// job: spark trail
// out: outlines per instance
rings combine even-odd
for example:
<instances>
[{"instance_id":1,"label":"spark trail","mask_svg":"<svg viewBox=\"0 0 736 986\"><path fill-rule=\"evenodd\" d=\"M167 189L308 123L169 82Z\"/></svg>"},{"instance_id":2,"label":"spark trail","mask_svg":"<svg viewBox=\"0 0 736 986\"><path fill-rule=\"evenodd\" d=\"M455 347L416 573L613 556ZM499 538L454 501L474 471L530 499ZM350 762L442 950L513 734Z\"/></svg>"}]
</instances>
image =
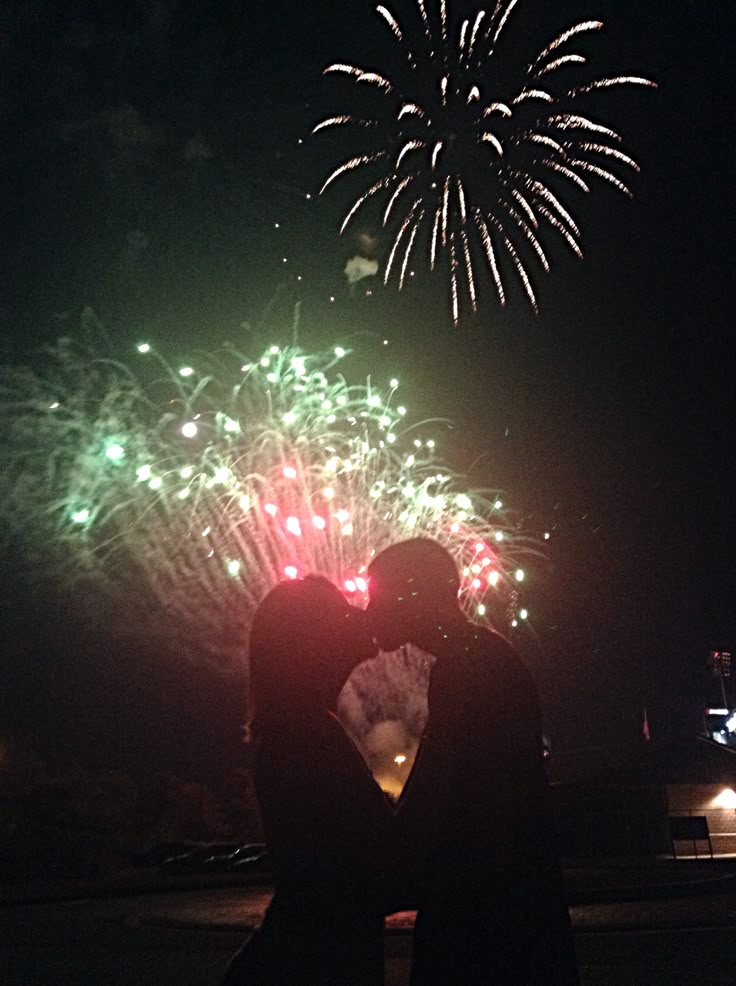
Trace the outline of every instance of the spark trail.
<instances>
[{"instance_id":1,"label":"spark trail","mask_svg":"<svg viewBox=\"0 0 736 986\"><path fill-rule=\"evenodd\" d=\"M198 355L189 363L172 366L147 344L140 345L135 367L110 360L65 341L38 367L7 367L0 371L0 402L5 420L0 515L39 575L66 584L82 581L118 600L128 622L167 627L184 649L224 667L242 664L251 614L263 595L279 580L318 571L328 576L359 606L366 601L366 569L374 553L398 539L421 535L436 538L452 552L463 574L461 600L471 617L505 628L527 617L518 600L524 558L535 551L494 492L473 491L439 458L430 422L411 424L407 410L398 400L399 381L348 383L341 370L349 354L342 348L315 354L274 346L252 360L232 350Z\"/></svg>"}]
</instances>

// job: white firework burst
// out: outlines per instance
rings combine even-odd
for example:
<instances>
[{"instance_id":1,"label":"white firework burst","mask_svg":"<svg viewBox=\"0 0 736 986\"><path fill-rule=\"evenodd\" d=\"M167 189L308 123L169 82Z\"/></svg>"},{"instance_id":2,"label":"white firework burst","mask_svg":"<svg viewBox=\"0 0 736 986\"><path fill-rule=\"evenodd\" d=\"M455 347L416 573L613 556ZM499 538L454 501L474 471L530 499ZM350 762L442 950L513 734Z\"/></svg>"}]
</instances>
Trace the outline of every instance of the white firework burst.
<instances>
[{"instance_id":1,"label":"white firework burst","mask_svg":"<svg viewBox=\"0 0 736 986\"><path fill-rule=\"evenodd\" d=\"M656 83L636 75L622 75L579 81L579 73L587 64L586 55L569 49L571 43L604 27L600 20L584 20L562 31L529 61L518 85L505 94L498 92L496 69L504 54L500 42L518 0L500 0L491 12L480 10L471 17L451 22L445 0L431 11L423 0L416 0L416 9L407 17L408 27L383 4L376 8L400 51L402 67L392 79L377 71L343 63L330 64L324 73L342 75L372 90L378 102L372 120L343 113L318 122L312 132L344 127L372 128L374 146L348 158L331 171L322 185L321 193L345 173L365 170L370 176L368 189L356 197L341 226L342 233L367 201L384 197L383 225L393 229L393 242L384 271L385 283L394 272L402 289L411 258L423 249L432 270L444 259L449 276L453 322L459 321L462 286L473 310L477 307L476 264L487 265L501 305L506 304L505 268L515 270L533 308L538 309L527 257L549 271L549 262L540 238L545 228L558 234L576 255L582 256L579 226L562 200L568 188L589 191L592 177L631 197L631 191L617 170L639 171L636 161L622 150L620 133L579 109L597 90L623 86L656 87Z\"/></svg>"}]
</instances>

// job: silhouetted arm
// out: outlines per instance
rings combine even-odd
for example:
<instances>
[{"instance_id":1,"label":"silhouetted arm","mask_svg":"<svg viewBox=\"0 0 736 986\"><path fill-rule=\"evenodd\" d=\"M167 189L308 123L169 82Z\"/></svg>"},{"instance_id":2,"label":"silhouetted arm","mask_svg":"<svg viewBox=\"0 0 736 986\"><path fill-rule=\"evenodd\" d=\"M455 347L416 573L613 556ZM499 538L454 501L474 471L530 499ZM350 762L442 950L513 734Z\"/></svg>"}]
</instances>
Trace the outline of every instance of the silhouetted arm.
<instances>
[{"instance_id":1,"label":"silhouetted arm","mask_svg":"<svg viewBox=\"0 0 736 986\"><path fill-rule=\"evenodd\" d=\"M514 888L520 924L526 930L523 936L530 983L534 986L553 982L559 986L575 986L579 981L549 790L544 764L541 710L534 682L518 657L514 656L514 664L509 674L505 704L509 713L506 724L516 799L515 825L517 871Z\"/></svg>"},{"instance_id":2,"label":"silhouetted arm","mask_svg":"<svg viewBox=\"0 0 736 986\"><path fill-rule=\"evenodd\" d=\"M335 718L325 715L293 732L285 731L264 741L259 758L257 784L269 845L272 850L277 890L344 902L346 907L383 909L386 884L396 865L392 808L358 752Z\"/></svg>"},{"instance_id":3,"label":"silhouetted arm","mask_svg":"<svg viewBox=\"0 0 736 986\"><path fill-rule=\"evenodd\" d=\"M451 810L452 777L455 745L452 729L453 711L457 702L456 686L457 682L450 661L437 659L431 671L428 698L428 718L413 767L396 807L397 841L404 863L403 868L406 875L406 891L409 898L414 898L430 873ZM416 902L410 900L411 906L416 906Z\"/></svg>"}]
</instances>

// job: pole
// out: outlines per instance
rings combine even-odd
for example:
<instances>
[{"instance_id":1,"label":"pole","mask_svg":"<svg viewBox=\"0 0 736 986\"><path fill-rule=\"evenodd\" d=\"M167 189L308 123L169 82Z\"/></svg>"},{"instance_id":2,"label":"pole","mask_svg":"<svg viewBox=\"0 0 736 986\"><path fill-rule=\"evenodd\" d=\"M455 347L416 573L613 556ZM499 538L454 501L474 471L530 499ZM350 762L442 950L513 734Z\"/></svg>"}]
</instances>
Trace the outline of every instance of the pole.
<instances>
[{"instance_id":1,"label":"pole","mask_svg":"<svg viewBox=\"0 0 736 986\"><path fill-rule=\"evenodd\" d=\"M723 673L723 668L722 663L723 662L719 661L719 676L722 698L722 707L730 710L726 695L725 685Z\"/></svg>"}]
</instances>

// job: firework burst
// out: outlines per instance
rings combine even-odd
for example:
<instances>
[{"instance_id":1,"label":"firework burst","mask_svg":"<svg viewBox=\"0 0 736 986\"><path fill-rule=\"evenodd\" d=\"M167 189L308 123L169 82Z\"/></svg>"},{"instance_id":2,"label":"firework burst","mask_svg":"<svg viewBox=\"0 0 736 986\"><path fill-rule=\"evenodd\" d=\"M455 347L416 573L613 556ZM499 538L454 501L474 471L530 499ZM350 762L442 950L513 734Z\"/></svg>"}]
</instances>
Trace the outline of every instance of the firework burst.
<instances>
[{"instance_id":1,"label":"firework burst","mask_svg":"<svg viewBox=\"0 0 736 986\"><path fill-rule=\"evenodd\" d=\"M401 53L401 67L393 77L343 62L327 66L325 74L344 76L379 96L375 117L336 114L316 124L313 133L336 127L359 127L362 134L376 134L373 146L338 165L323 182L322 193L340 176L358 170L370 175L367 188L356 198L340 226L342 233L367 201L383 200L381 222L393 230L393 242L384 269L384 283L394 274L402 288L413 257L422 250L432 271L443 263L449 275L452 318L458 324L463 290L475 312L477 305L477 274L480 266L488 268L501 306L506 301L505 270L515 271L532 306L538 308L529 268L530 260L549 272L550 265L542 239L543 229L554 231L577 256L582 256L579 226L563 199L569 188L587 192L596 178L628 196L632 195L620 171L639 171L636 161L622 149L622 136L588 112L587 103L599 90L628 85L654 87L655 83L635 75L580 78L588 59L572 47L587 34L603 28L601 20L585 20L565 29L531 58L519 82L501 93L499 69L504 61L502 40L517 0L500 0L492 12L482 10L459 22L450 21L446 0L433 12L423 0L416 0L416 9L402 22L382 4L376 8Z\"/></svg>"},{"instance_id":2,"label":"firework burst","mask_svg":"<svg viewBox=\"0 0 736 986\"><path fill-rule=\"evenodd\" d=\"M512 523L497 495L463 490L461 478L439 462L429 423L409 425L406 410L397 400L398 382L349 384L340 369L348 353L341 348L315 355L274 346L253 360L230 350L197 356L189 365L169 366L152 348L141 344L136 368L96 357L67 342L54 351L44 370L8 368L0 377L0 397L7 422L0 512L39 570L58 580L85 579L120 599L138 598L135 621L163 617L192 652L226 666L239 664L252 611L269 588L280 580L322 571L359 605L366 601L366 569L374 553L402 538L420 535L434 537L450 549L463 572L462 602L473 618L506 626L526 617L517 600L523 559L533 548Z\"/></svg>"}]
</instances>

